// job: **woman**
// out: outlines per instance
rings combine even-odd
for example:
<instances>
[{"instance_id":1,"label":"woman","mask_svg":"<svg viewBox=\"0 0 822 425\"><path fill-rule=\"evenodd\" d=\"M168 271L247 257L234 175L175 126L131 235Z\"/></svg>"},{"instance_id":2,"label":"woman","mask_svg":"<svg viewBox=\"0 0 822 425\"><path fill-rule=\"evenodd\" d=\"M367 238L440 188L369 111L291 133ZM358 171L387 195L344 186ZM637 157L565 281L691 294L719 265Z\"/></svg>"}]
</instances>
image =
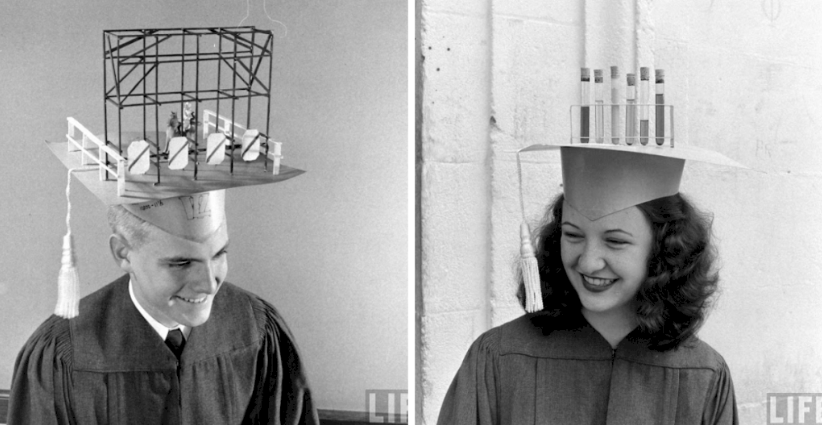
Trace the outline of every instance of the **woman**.
<instances>
[{"instance_id":1,"label":"woman","mask_svg":"<svg viewBox=\"0 0 822 425\"><path fill-rule=\"evenodd\" d=\"M538 234L537 258L542 309L484 333L472 346L446 396L439 418L439 424L576 424L732 424L738 422L730 371L720 355L694 335L702 323L718 278L712 267L715 256L710 243L710 223L678 191L684 158L671 162L671 152L642 147L565 145L562 149L564 195L558 196L548 210L545 223ZM673 156L689 156L693 152L686 147ZM520 293L523 304L524 286L521 282Z\"/></svg>"}]
</instances>

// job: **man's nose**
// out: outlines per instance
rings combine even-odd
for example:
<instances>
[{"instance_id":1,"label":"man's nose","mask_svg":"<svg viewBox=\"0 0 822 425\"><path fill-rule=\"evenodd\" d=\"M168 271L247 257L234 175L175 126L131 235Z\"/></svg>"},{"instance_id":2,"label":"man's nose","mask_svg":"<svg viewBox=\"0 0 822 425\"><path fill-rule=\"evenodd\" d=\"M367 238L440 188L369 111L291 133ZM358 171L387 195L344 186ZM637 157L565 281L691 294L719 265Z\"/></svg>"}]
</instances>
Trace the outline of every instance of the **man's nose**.
<instances>
[{"instance_id":1,"label":"man's nose","mask_svg":"<svg viewBox=\"0 0 822 425\"><path fill-rule=\"evenodd\" d=\"M212 294L216 293L217 290L220 285L222 278L222 276L219 271L219 267L214 264L207 263L198 268L198 274L196 277L195 288L198 292Z\"/></svg>"}]
</instances>

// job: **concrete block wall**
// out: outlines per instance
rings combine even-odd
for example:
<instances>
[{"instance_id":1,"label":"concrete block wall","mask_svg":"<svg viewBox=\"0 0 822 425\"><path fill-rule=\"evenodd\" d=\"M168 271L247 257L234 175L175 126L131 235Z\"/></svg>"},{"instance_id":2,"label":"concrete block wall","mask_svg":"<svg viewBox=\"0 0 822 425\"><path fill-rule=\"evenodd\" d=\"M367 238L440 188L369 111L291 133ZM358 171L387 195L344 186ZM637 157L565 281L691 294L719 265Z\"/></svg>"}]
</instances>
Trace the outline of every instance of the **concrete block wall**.
<instances>
[{"instance_id":1,"label":"concrete block wall","mask_svg":"<svg viewBox=\"0 0 822 425\"><path fill-rule=\"evenodd\" d=\"M421 211L421 287L422 304L419 321L421 345L431 348L420 353L420 368L447 374L458 367L466 346L489 326L488 305L490 235L489 231L490 207L490 149L488 132L490 116L490 33L487 1L438 1L424 3L421 18L422 95L421 106L424 121L421 129L422 153L420 197ZM428 404L442 399L449 383L444 380L423 379L418 386L417 400L425 402L422 415L427 424L436 421L436 409Z\"/></svg>"},{"instance_id":2,"label":"concrete block wall","mask_svg":"<svg viewBox=\"0 0 822 425\"><path fill-rule=\"evenodd\" d=\"M491 0L450 2L430 0L421 2L421 125L421 208L420 351L418 410L421 423L435 424L442 399L468 347L480 332L523 314L515 299L514 262L518 253L519 206L515 150L528 145L568 137L568 106L578 102L579 68L619 65L623 75L645 65L666 70L666 101L675 105L677 142L714 149L749 166L751 170L726 169L702 164L687 164L681 191L714 216L714 236L720 252L721 294L700 336L724 355L732 370L741 423L765 423L767 392L822 392L822 337L822 311L814 306L822 296L818 278L822 273L822 227L818 218L822 207L822 85L816 77L822 70L822 3L812 0L755 2L706 0L690 2L638 0L580 1ZM540 221L547 203L562 189L558 155L539 152L522 161L526 216L531 224Z\"/></svg>"}]
</instances>

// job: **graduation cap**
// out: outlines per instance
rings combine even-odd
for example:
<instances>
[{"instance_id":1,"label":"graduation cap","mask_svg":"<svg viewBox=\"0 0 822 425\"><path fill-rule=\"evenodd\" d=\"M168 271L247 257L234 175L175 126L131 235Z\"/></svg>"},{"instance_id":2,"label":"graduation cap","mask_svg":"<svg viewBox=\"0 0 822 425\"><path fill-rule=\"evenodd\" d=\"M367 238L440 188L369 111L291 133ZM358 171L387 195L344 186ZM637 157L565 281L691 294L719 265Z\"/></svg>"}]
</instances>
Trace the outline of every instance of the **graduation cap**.
<instances>
[{"instance_id":1,"label":"graduation cap","mask_svg":"<svg viewBox=\"0 0 822 425\"><path fill-rule=\"evenodd\" d=\"M538 270L529 228L525 221L520 154L537 151L560 151L565 200L575 209L590 220L594 221L611 214L650 201L678 193L685 162L696 161L731 167L748 168L743 165L717 152L692 146L674 145L672 137L664 137L665 142L660 145L656 143L612 144L610 136L605 143L583 143L581 138L572 136L568 142L549 144L538 144L525 147L517 152L517 161L523 222L521 226L521 256L520 263L526 295L526 311L530 313L542 310L542 296Z\"/></svg>"},{"instance_id":2,"label":"graduation cap","mask_svg":"<svg viewBox=\"0 0 822 425\"><path fill-rule=\"evenodd\" d=\"M182 147L184 157L192 160L180 168L174 169L172 154L160 152L159 144L142 139L138 133L110 134L106 143L101 142L104 137L93 134L73 118L68 118L69 128L66 142L45 142L52 152L68 170L67 196L68 208L66 221L68 230L63 241L62 265L58 282L58 299L54 314L69 319L78 315L79 299L79 279L77 274L70 223L70 190L72 174L105 205L120 205L139 218L171 234L190 239L198 239L212 233L223 223L225 216L225 189L279 182L298 176L304 171L281 164L281 147L277 143L273 153L250 158L245 148L229 153L230 139L236 137L238 145L246 142L247 133L234 136L217 127L209 137L219 134L219 143L215 148L223 158L220 163L199 163L215 153L197 150L189 140ZM117 136L122 140L131 139L123 153L111 147L117 145ZM156 160L145 166L140 162L152 156Z\"/></svg>"}]
</instances>

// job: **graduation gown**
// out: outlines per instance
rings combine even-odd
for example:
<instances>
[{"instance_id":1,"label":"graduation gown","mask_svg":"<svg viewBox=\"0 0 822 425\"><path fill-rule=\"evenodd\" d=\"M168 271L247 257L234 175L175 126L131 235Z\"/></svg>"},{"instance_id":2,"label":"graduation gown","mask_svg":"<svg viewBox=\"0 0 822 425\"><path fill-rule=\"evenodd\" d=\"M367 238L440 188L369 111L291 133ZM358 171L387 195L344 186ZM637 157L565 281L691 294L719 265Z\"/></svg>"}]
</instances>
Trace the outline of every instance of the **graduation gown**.
<instances>
[{"instance_id":1,"label":"graduation gown","mask_svg":"<svg viewBox=\"0 0 822 425\"><path fill-rule=\"evenodd\" d=\"M524 316L487 332L473 343L449 389L440 412L438 424L484 425L499 424L627 424L738 424L737 413L729 369L721 356L703 341L693 338L675 350L660 352L648 349L648 341L636 329L614 348L580 315L564 326L556 326L553 319L538 314Z\"/></svg>"},{"instance_id":2,"label":"graduation gown","mask_svg":"<svg viewBox=\"0 0 822 425\"><path fill-rule=\"evenodd\" d=\"M12 425L39 424L319 424L301 361L289 330L275 309L260 298L229 283L224 283L214 299L211 316L205 324L192 329L179 362L160 337L139 313L129 297L127 275L80 300L80 316L68 320L53 315L39 327L24 346L16 360L10 397L8 423Z\"/></svg>"}]
</instances>

